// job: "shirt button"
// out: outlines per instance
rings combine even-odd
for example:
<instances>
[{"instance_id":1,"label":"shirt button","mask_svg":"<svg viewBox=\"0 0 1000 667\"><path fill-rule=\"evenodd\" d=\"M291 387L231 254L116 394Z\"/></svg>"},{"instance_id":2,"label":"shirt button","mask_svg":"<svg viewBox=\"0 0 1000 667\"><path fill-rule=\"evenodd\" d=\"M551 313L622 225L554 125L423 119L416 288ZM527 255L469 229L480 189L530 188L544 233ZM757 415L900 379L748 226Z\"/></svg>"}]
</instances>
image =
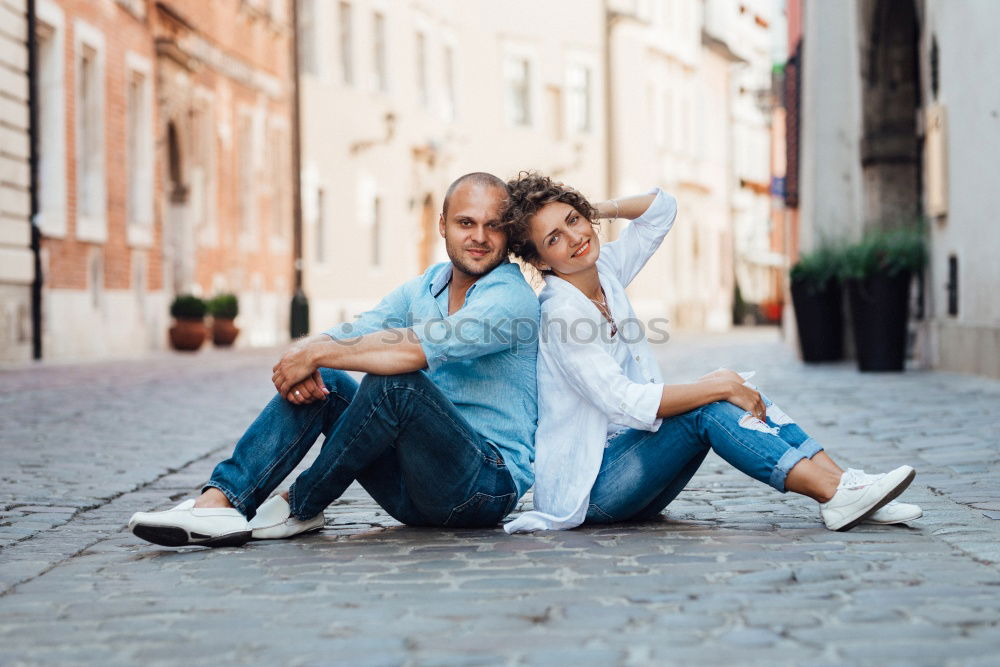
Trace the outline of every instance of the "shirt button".
<instances>
[{"instance_id":1,"label":"shirt button","mask_svg":"<svg viewBox=\"0 0 1000 667\"><path fill-rule=\"evenodd\" d=\"M638 355L637 355L634 357L636 361L639 361L640 360L640 356Z\"/></svg>"}]
</instances>

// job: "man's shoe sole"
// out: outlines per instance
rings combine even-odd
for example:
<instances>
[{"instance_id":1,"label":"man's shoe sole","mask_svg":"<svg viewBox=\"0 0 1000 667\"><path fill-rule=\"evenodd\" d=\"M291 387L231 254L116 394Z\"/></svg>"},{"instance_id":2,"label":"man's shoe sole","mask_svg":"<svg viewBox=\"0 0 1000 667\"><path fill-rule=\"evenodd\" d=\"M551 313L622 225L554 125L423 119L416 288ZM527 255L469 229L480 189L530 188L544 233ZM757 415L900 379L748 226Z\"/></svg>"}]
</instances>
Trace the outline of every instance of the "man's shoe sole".
<instances>
[{"instance_id":1,"label":"man's shoe sole","mask_svg":"<svg viewBox=\"0 0 1000 667\"><path fill-rule=\"evenodd\" d=\"M887 494L877 503L868 510L850 522L841 527L834 529L838 532L844 532L853 528L900 495L908 487L915 477L916 471L912 468L909 473Z\"/></svg>"},{"instance_id":2,"label":"man's shoe sole","mask_svg":"<svg viewBox=\"0 0 1000 667\"><path fill-rule=\"evenodd\" d=\"M297 537L303 535L307 535L321 531L326 526L324 524L294 534L279 538L275 537L260 537L252 536L251 541L263 541L279 539L289 539L293 537Z\"/></svg>"},{"instance_id":3,"label":"man's shoe sole","mask_svg":"<svg viewBox=\"0 0 1000 667\"><path fill-rule=\"evenodd\" d=\"M151 543L170 547L191 546L220 547L241 546L247 543L251 536L251 531L242 531L216 537L199 537L197 533L191 534L182 528L170 526L152 526L139 524L132 527L132 533L136 536Z\"/></svg>"}]
</instances>

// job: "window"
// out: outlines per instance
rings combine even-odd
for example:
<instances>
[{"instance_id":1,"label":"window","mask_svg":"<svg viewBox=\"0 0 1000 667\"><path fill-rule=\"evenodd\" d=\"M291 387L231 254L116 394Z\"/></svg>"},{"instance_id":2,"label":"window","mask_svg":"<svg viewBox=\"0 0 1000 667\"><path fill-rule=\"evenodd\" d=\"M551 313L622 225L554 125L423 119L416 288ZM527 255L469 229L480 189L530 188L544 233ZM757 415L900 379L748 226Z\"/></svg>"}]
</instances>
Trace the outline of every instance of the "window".
<instances>
[{"instance_id":1,"label":"window","mask_svg":"<svg viewBox=\"0 0 1000 667\"><path fill-rule=\"evenodd\" d=\"M100 310L103 303L104 279L104 271L102 251L101 247L92 247L91 250L88 265L88 280L91 303L91 307L95 310Z\"/></svg>"},{"instance_id":2,"label":"window","mask_svg":"<svg viewBox=\"0 0 1000 667\"><path fill-rule=\"evenodd\" d=\"M132 269L132 285L138 311L140 318L144 320L146 316L147 294L147 263L145 257L145 251L141 250L136 250L131 253Z\"/></svg>"},{"instance_id":3,"label":"window","mask_svg":"<svg viewBox=\"0 0 1000 667\"><path fill-rule=\"evenodd\" d=\"M130 243L148 245L152 243L154 169L153 171L151 69L150 62L129 52L126 56L126 154L127 174L126 211Z\"/></svg>"},{"instance_id":4,"label":"window","mask_svg":"<svg viewBox=\"0 0 1000 667\"><path fill-rule=\"evenodd\" d=\"M342 1L339 5L340 54L341 58L342 80L344 84L352 85L354 81L353 62L352 15L352 10L350 4Z\"/></svg>"},{"instance_id":5,"label":"window","mask_svg":"<svg viewBox=\"0 0 1000 667\"><path fill-rule=\"evenodd\" d=\"M325 192L323 188L317 188L315 195L315 257L316 261L321 263L325 262L326 230L325 201Z\"/></svg>"},{"instance_id":6,"label":"window","mask_svg":"<svg viewBox=\"0 0 1000 667\"><path fill-rule=\"evenodd\" d=\"M82 240L103 242L107 237L104 161L104 133L103 36L94 29L78 21L75 27L77 38L75 58L76 64L76 112L75 116L76 146L77 237Z\"/></svg>"},{"instance_id":7,"label":"window","mask_svg":"<svg viewBox=\"0 0 1000 667\"><path fill-rule=\"evenodd\" d=\"M272 125L269 140L269 156L267 160L267 168L270 172L267 180L270 185L271 204L270 225L270 232L273 237L283 237L291 219L291 165L288 133L283 127Z\"/></svg>"},{"instance_id":8,"label":"window","mask_svg":"<svg viewBox=\"0 0 1000 667\"><path fill-rule=\"evenodd\" d=\"M584 65L577 64L570 66L568 73L568 118L570 130L574 132L589 132L592 128L591 104L592 90L592 80L591 69Z\"/></svg>"},{"instance_id":9,"label":"window","mask_svg":"<svg viewBox=\"0 0 1000 667\"><path fill-rule=\"evenodd\" d=\"M216 222L217 199L216 178L215 147L216 137L212 94L208 89L198 88L195 92L195 99L192 105L190 117L192 144L192 156L191 183L192 187L191 206L202 243L213 247L218 241L218 228Z\"/></svg>"},{"instance_id":10,"label":"window","mask_svg":"<svg viewBox=\"0 0 1000 667\"><path fill-rule=\"evenodd\" d=\"M673 117L673 99L670 92L664 91L662 98L662 132L664 140L664 148L671 151L675 145Z\"/></svg>"},{"instance_id":11,"label":"window","mask_svg":"<svg viewBox=\"0 0 1000 667\"><path fill-rule=\"evenodd\" d=\"M253 237L254 233L255 220L254 181L254 143L253 139L254 129L252 116L249 111L244 111L239 114L237 131L238 197L239 223L239 232L241 236Z\"/></svg>"},{"instance_id":12,"label":"window","mask_svg":"<svg viewBox=\"0 0 1000 667\"><path fill-rule=\"evenodd\" d=\"M381 265L382 256L381 255L381 197L375 196L372 201L372 206L371 217L372 223L371 227L372 237L372 256L371 261L373 266L377 267Z\"/></svg>"},{"instance_id":13,"label":"window","mask_svg":"<svg viewBox=\"0 0 1000 667\"><path fill-rule=\"evenodd\" d=\"M452 121L456 115L456 99L455 70L454 49L449 45L444 46L444 73L445 93L446 97L445 102L445 118Z\"/></svg>"},{"instance_id":14,"label":"window","mask_svg":"<svg viewBox=\"0 0 1000 667\"><path fill-rule=\"evenodd\" d=\"M557 141L564 140L564 130L565 120L564 115L562 90L557 86L551 85L546 87L546 94L548 99L550 111L552 137Z\"/></svg>"},{"instance_id":15,"label":"window","mask_svg":"<svg viewBox=\"0 0 1000 667\"><path fill-rule=\"evenodd\" d=\"M374 57L375 85L377 90L385 93L388 89L388 82L386 48L385 19L384 15L377 11L374 15L374 23L373 27L374 37Z\"/></svg>"},{"instance_id":16,"label":"window","mask_svg":"<svg viewBox=\"0 0 1000 667\"><path fill-rule=\"evenodd\" d=\"M415 55L416 59L418 93L421 104L428 106L430 99L427 66L426 38L423 32L416 32L416 51Z\"/></svg>"},{"instance_id":17,"label":"window","mask_svg":"<svg viewBox=\"0 0 1000 667\"><path fill-rule=\"evenodd\" d=\"M65 125L64 26L62 10L54 4L43 0L36 5L37 19L36 41L37 47L37 101L39 129L38 134L38 213L37 222L43 233L49 236L64 236L66 232L66 130Z\"/></svg>"},{"instance_id":18,"label":"window","mask_svg":"<svg viewBox=\"0 0 1000 667\"><path fill-rule=\"evenodd\" d=\"M298 4L297 11L298 51L299 67L302 73L312 75L318 75L318 69L319 61L318 57L316 0L296 0Z\"/></svg>"},{"instance_id":19,"label":"window","mask_svg":"<svg viewBox=\"0 0 1000 667\"><path fill-rule=\"evenodd\" d=\"M510 56L505 63L504 73L507 95L507 110L508 120L512 125L526 126L531 124L531 72L529 60L525 57L517 56Z\"/></svg>"}]
</instances>

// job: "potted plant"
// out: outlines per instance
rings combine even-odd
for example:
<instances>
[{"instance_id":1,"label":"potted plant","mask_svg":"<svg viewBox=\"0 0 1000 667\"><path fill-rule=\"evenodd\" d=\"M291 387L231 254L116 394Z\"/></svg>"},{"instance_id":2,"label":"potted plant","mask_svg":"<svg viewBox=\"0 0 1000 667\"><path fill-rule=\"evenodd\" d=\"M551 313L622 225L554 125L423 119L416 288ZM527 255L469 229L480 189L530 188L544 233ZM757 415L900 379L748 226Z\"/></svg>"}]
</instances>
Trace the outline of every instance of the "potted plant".
<instances>
[{"instance_id":1,"label":"potted plant","mask_svg":"<svg viewBox=\"0 0 1000 667\"><path fill-rule=\"evenodd\" d=\"M888 231L874 231L867 233L860 242L846 249L841 267L840 274L847 288L859 369L863 371L903 371L905 362L910 291L912 276L922 270L927 260L927 251L922 229L911 226Z\"/></svg>"},{"instance_id":2,"label":"potted plant","mask_svg":"<svg viewBox=\"0 0 1000 667\"><path fill-rule=\"evenodd\" d=\"M236 294L225 293L214 296L208 303L208 309L212 319L212 340L215 345L224 347L232 345L240 331L234 324L234 320L239 313L238 300Z\"/></svg>"},{"instance_id":3,"label":"potted plant","mask_svg":"<svg viewBox=\"0 0 1000 667\"><path fill-rule=\"evenodd\" d=\"M169 329L170 344L177 350L194 351L200 348L207 335L204 319L206 311L206 304L202 299L190 294L183 294L176 297L170 305L170 315L175 318L175 324Z\"/></svg>"},{"instance_id":4,"label":"potted plant","mask_svg":"<svg viewBox=\"0 0 1000 667\"><path fill-rule=\"evenodd\" d=\"M843 333L842 292L838 273L840 269L841 253L840 249L830 245L823 245L813 252L802 255L797 263L790 269L790 287L802 356L805 362L823 362L840 360L843 356Z\"/></svg>"}]
</instances>

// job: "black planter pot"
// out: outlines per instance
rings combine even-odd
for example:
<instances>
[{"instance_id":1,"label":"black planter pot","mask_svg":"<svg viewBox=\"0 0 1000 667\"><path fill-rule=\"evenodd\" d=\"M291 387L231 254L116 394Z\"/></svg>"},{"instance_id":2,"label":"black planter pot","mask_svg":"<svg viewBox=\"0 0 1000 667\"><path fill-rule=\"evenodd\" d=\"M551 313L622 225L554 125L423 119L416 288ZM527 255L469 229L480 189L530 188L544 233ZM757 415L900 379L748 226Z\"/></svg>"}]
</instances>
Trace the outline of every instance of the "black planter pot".
<instances>
[{"instance_id":1,"label":"black planter pot","mask_svg":"<svg viewBox=\"0 0 1000 667\"><path fill-rule=\"evenodd\" d=\"M792 282L790 288L795 314L802 359L806 362L824 362L841 360L843 356L843 337L842 292L839 282L830 280L824 289L814 289L811 283L803 282Z\"/></svg>"},{"instance_id":2,"label":"black planter pot","mask_svg":"<svg viewBox=\"0 0 1000 667\"><path fill-rule=\"evenodd\" d=\"M851 311L853 332L859 368L862 371L904 371L907 336L908 311L911 274L906 272L891 277L880 275L863 280L847 280L847 288Z\"/></svg>"}]
</instances>

